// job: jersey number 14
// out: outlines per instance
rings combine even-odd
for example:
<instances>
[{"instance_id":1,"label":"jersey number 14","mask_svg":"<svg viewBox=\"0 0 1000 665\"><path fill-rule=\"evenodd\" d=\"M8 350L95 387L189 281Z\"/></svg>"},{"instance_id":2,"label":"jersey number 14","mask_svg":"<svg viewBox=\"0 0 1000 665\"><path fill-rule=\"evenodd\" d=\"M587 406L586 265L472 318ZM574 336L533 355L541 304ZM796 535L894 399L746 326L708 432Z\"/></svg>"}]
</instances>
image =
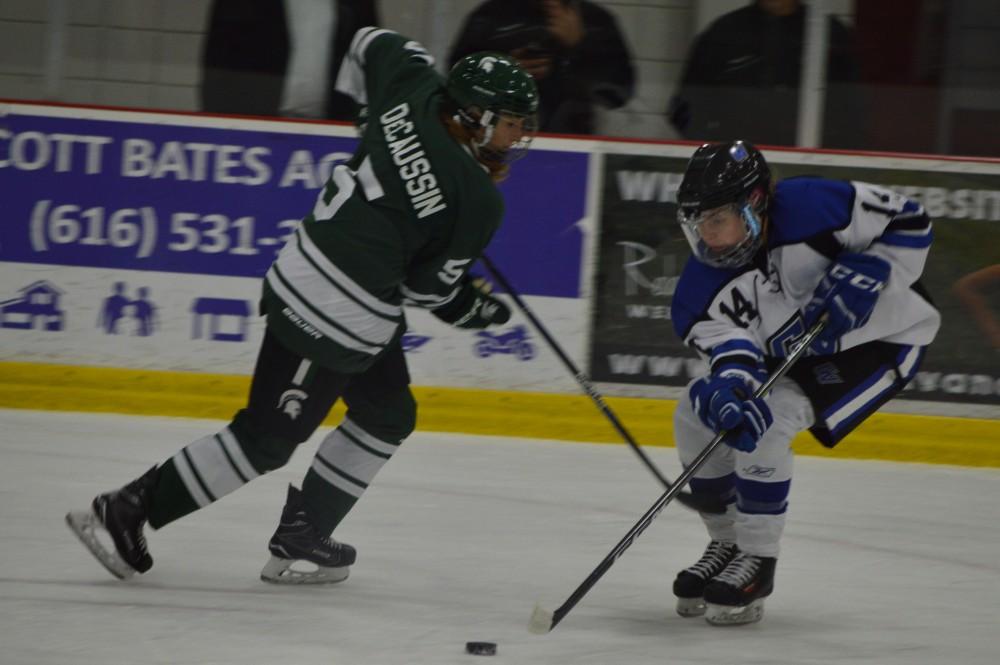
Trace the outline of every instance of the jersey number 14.
<instances>
[{"instance_id":1,"label":"jersey number 14","mask_svg":"<svg viewBox=\"0 0 1000 665\"><path fill-rule=\"evenodd\" d=\"M750 300L746 298L738 288L734 288L730 291L731 305L724 302L720 303L720 311L732 321L736 325L742 328L748 328L751 322L759 316L759 312L754 307Z\"/></svg>"}]
</instances>

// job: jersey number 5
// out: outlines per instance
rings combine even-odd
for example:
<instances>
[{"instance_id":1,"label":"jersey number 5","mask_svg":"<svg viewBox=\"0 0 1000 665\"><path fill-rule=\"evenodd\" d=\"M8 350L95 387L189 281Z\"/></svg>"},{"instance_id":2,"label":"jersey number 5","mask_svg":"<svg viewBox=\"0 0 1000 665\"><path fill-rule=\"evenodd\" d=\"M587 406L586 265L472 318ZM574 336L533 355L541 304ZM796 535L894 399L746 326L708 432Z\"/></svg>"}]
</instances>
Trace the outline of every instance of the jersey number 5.
<instances>
[{"instance_id":1,"label":"jersey number 5","mask_svg":"<svg viewBox=\"0 0 1000 665\"><path fill-rule=\"evenodd\" d=\"M455 284L461 277L465 268L471 261L471 259L449 259L439 271L437 275L442 282L449 285Z\"/></svg>"}]
</instances>

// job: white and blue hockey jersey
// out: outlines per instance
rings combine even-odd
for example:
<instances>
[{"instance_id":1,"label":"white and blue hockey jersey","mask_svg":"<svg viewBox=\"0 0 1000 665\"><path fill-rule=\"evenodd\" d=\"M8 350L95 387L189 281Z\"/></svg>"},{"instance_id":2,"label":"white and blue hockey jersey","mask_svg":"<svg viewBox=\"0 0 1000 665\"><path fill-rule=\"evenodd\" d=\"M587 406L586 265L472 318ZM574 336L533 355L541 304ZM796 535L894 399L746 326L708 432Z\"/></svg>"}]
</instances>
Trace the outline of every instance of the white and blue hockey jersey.
<instances>
[{"instance_id":1,"label":"white and blue hockey jersey","mask_svg":"<svg viewBox=\"0 0 1000 665\"><path fill-rule=\"evenodd\" d=\"M890 190L870 184L800 176L778 182L769 212L767 244L749 265L732 269L713 268L690 257L683 271L672 301L672 320L680 339L709 359L714 372L727 365L766 365L766 360L784 357L804 334L803 311L830 265L841 252L863 252L881 257L891 264L891 275L867 324L842 336L831 354L876 340L921 348L931 343L940 325L940 315L919 283L933 237L932 224L921 205ZM899 367L901 376L910 376L909 368Z\"/></svg>"}]
</instances>

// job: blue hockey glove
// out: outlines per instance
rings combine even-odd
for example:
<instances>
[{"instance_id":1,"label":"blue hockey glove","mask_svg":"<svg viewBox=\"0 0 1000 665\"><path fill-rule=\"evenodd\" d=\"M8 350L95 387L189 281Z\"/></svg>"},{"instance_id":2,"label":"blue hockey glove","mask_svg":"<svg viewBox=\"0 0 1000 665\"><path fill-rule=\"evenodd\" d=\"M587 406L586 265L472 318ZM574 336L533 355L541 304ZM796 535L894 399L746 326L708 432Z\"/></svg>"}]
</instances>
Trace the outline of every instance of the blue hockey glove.
<instances>
[{"instance_id":1,"label":"blue hockey glove","mask_svg":"<svg viewBox=\"0 0 1000 665\"><path fill-rule=\"evenodd\" d=\"M726 428L728 432L723 442L738 450L745 452L751 452L755 450L758 443L773 423L773 416L764 399L752 397L740 403L738 416L739 420L737 426Z\"/></svg>"},{"instance_id":2,"label":"blue hockey glove","mask_svg":"<svg viewBox=\"0 0 1000 665\"><path fill-rule=\"evenodd\" d=\"M510 319L511 311L504 303L490 294L492 287L485 279L466 275L462 286L452 301L442 307L432 310L433 314L443 321L459 328L482 329L492 325L502 325Z\"/></svg>"},{"instance_id":3,"label":"blue hockey glove","mask_svg":"<svg viewBox=\"0 0 1000 665\"><path fill-rule=\"evenodd\" d=\"M809 329L825 311L829 313L828 323L813 345L814 349L833 348L834 343L843 335L866 324L875 306L880 293L888 281L891 269L888 262L879 257L865 254L843 253L833 263L816 289L804 312L805 324Z\"/></svg>"},{"instance_id":4,"label":"blue hockey glove","mask_svg":"<svg viewBox=\"0 0 1000 665\"><path fill-rule=\"evenodd\" d=\"M744 452L752 452L769 427L773 424L773 417L769 408L762 398L751 397L752 387L737 377L714 376L704 377L693 383L689 391L694 410L705 425L717 433L727 431L724 441L727 445Z\"/></svg>"},{"instance_id":5,"label":"blue hockey glove","mask_svg":"<svg viewBox=\"0 0 1000 665\"><path fill-rule=\"evenodd\" d=\"M700 378L690 386L689 393L695 412L706 426L716 432L726 428L721 421L721 417L728 407L733 404L738 405L741 397L746 395L747 384L739 378L712 375Z\"/></svg>"}]
</instances>

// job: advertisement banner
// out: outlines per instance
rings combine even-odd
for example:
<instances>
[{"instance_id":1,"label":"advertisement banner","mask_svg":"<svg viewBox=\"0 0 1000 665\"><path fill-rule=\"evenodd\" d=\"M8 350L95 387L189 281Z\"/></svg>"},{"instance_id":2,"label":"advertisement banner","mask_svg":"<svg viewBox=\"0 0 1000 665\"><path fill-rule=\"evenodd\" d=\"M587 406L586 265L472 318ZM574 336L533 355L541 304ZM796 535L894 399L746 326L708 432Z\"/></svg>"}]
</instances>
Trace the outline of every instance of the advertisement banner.
<instances>
[{"instance_id":1,"label":"advertisement banner","mask_svg":"<svg viewBox=\"0 0 1000 665\"><path fill-rule=\"evenodd\" d=\"M357 142L349 126L121 112L12 104L0 107L0 187L5 199L0 216L0 359L228 373L249 373L263 329L257 310L261 279L287 237L308 211L334 166L349 159ZM580 297L580 273L585 240L579 222L584 218L590 154L585 151L547 149L541 144L517 164L501 187L507 207L504 222L487 251L520 293L553 313L548 323L565 336L567 347L582 363L586 309ZM503 389L532 384L536 390L572 389L573 381L517 317L487 338L449 327L420 310L410 309L410 335L405 341L414 361L414 381L439 385L480 385L485 372ZM458 352L460 363L448 362Z\"/></svg>"},{"instance_id":2,"label":"advertisement banner","mask_svg":"<svg viewBox=\"0 0 1000 665\"><path fill-rule=\"evenodd\" d=\"M944 317L938 338L928 351L922 370L903 396L916 399L1000 404L1000 165L986 163L851 156L813 155L782 151L766 154L778 178L806 175L865 181L887 186L921 202L934 221L935 239L922 281ZM704 363L676 337L669 317L673 291L690 250L676 221L676 191L692 148L669 147L666 154L611 154L605 155L593 322L590 352L591 374L596 381L656 386L681 386L705 370Z\"/></svg>"}]
</instances>

